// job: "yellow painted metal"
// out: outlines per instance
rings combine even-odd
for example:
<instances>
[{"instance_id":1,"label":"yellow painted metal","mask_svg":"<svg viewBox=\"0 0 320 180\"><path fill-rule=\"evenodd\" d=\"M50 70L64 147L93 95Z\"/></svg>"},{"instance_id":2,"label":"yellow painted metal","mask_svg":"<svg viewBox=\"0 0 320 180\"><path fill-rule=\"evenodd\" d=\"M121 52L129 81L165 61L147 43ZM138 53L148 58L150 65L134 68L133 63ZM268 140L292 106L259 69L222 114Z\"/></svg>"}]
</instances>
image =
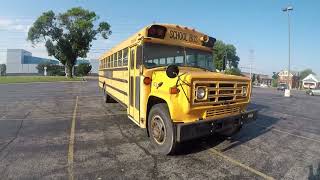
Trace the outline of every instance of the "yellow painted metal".
<instances>
[{"instance_id":1,"label":"yellow painted metal","mask_svg":"<svg viewBox=\"0 0 320 180\"><path fill-rule=\"evenodd\" d=\"M137 48L147 42L169 45L180 46L212 52L212 49L202 45L202 38L207 35L192 29L177 25L167 24L160 24L168 29L164 39L160 39L147 37L147 32L151 25L143 28L138 32L102 55L100 58L99 75L99 85L102 89L104 84L114 87L105 90L123 104L127 106L127 111L130 118L142 128L146 128L147 114L147 105L150 98L155 97L161 99L167 103L172 121L174 122L185 123L197 121L201 119L205 120L224 117L236 114L245 111L250 100L251 88L251 82L249 78L239 76L227 75L222 73L205 71L197 68L189 67L179 67L181 78L185 83L178 82L178 89L181 91L177 94L170 94L170 88L175 87L177 82L177 78L169 79L165 72L165 67L160 67L149 69L137 66L137 56L132 56L132 49L135 55L138 53ZM208 90L215 90L219 91L226 90L232 90L235 96L240 95L244 83L247 87L247 96L243 99L236 100L232 103L221 102L209 103L194 103L195 93L195 89L198 82L202 86L213 82L218 83L226 82L235 84L233 88L208 87ZM169 37L173 31L187 34L188 38L182 40ZM148 77L152 79L152 83L146 86L143 82L144 77ZM123 64L125 56L124 56L126 49L128 54L128 61L127 65ZM224 96L221 94L210 94L208 98ZM133 102L130 105L130 98L133 98ZM137 108L136 102L140 102ZM189 42L190 36L192 40ZM139 101L135 100L139 97ZM129 88L132 84L132 89ZM108 76L113 78L106 78Z\"/></svg>"}]
</instances>

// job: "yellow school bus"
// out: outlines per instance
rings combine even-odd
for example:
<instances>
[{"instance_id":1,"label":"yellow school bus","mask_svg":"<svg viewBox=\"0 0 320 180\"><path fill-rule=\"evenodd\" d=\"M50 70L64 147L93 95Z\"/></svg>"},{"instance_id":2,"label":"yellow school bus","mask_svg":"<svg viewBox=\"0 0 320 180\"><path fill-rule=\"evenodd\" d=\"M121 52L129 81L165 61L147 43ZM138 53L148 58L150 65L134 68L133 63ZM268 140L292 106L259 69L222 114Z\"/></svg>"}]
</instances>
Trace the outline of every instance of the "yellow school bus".
<instances>
[{"instance_id":1,"label":"yellow school bus","mask_svg":"<svg viewBox=\"0 0 320 180\"><path fill-rule=\"evenodd\" d=\"M172 24L153 24L145 27L135 34L105 53L100 57L99 76L99 87L103 90L105 102L117 101L126 108L129 119L142 128L146 128L148 136L159 153L166 154L174 153L178 145L185 141L212 134L216 134L224 136L231 136L240 130L243 124L256 119L256 110L246 111L247 106L250 100L251 90L251 79L240 76L228 75L216 71L213 60L215 38L209 36L194 29Z\"/></svg>"}]
</instances>

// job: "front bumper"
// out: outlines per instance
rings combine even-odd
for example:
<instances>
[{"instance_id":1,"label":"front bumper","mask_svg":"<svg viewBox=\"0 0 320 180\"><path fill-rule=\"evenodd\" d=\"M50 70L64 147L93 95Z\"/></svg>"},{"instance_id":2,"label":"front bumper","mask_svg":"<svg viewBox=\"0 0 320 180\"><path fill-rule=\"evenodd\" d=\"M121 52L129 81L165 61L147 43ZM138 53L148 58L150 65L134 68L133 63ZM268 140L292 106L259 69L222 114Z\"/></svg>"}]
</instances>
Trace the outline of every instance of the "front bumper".
<instances>
[{"instance_id":1,"label":"front bumper","mask_svg":"<svg viewBox=\"0 0 320 180\"><path fill-rule=\"evenodd\" d=\"M182 123L176 124L177 142L182 142L201 137L206 136L212 134L216 132L220 132L226 129L231 125L233 124L238 125L242 125L256 120L257 116L257 110L251 110L240 114L219 119L207 120L200 120L196 122L188 123Z\"/></svg>"}]
</instances>

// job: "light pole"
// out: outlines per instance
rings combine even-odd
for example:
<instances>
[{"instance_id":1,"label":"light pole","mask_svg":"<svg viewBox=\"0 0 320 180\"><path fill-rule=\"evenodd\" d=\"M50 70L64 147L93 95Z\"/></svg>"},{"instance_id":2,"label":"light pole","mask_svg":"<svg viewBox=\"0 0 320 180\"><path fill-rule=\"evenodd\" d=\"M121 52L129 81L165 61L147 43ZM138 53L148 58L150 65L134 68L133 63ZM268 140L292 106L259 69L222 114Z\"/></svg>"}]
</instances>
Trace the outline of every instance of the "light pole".
<instances>
[{"instance_id":1,"label":"light pole","mask_svg":"<svg viewBox=\"0 0 320 180\"><path fill-rule=\"evenodd\" d=\"M286 97L290 97L290 91L291 87L290 82L290 62L291 64L290 60L291 52L290 53L291 49L290 48L291 44L290 42L291 38L290 21L290 11L294 10L293 9L293 7L289 5L289 6L286 7L282 9L282 11L287 13L288 19L288 68L287 85L288 86L287 89L285 91L285 95Z\"/></svg>"}]
</instances>

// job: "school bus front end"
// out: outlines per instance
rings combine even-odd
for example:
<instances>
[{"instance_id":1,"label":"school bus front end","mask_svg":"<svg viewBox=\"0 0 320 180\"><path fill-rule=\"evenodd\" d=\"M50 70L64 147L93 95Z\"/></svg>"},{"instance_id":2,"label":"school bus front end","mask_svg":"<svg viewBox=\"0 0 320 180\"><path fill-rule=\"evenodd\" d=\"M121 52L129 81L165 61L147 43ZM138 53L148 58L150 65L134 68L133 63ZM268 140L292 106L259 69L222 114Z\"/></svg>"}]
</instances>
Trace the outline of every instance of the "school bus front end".
<instances>
[{"instance_id":1,"label":"school bus front end","mask_svg":"<svg viewBox=\"0 0 320 180\"><path fill-rule=\"evenodd\" d=\"M163 99L167 105L174 130L175 141L179 143L185 141L216 133L221 135L230 136L237 132L243 124L253 120L255 120L257 114L255 110L250 111L246 111L247 106L250 101L251 87L250 79L243 77L221 74L223 73L208 72L204 72L190 68L180 68L180 77L171 78L167 77L166 72L157 70L152 73L152 80L151 89L149 97L154 98Z\"/></svg>"}]
</instances>

